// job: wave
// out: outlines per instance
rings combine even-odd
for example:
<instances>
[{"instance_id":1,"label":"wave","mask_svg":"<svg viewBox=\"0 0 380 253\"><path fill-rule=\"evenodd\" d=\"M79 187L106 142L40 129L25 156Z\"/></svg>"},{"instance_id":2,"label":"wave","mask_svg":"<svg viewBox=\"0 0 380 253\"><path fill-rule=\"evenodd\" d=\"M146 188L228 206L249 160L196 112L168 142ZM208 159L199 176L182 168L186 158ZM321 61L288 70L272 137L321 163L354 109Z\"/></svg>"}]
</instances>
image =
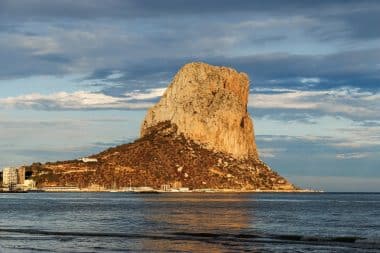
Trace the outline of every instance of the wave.
<instances>
[{"instance_id":1,"label":"wave","mask_svg":"<svg viewBox=\"0 0 380 253\"><path fill-rule=\"evenodd\" d=\"M174 234L179 236L190 237L207 238L219 240L228 239L226 240L234 241L259 243L288 244L303 244L316 245L339 246L366 249L380 249L380 238L376 239L372 238L373 239L368 238L349 236L326 237L320 236L289 235L281 234L251 234L253 233L245 234L235 234L205 233L197 233L179 232Z\"/></svg>"},{"instance_id":2,"label":"wave","mask_svg":"<svg viewBox=\"0 0 380 253\"><path fill-rule=\"evenodd\" d=\"M362 241L366 238L356 237L310 237L298 235L284 235L262 234L233 234L201 233L194 233L182 232L172 233L179 236L185 236L202 237L211 238L230 237L240 239L254 239L258 238L269 239L283 240L296 241L320 241L339 242L354 243L358 241Z\"/></svg>"},{"instance_id":3,"label":"wave","mask_svg":"<svg viewBox=\"0 0 380 253\"><path fill-rule=\"evenodd\" d=\"M314 236L275 234L235 233L220 233L198 232L176 232L163 234L135 233L120 233L98 232L66 231L54 231L34 229L17 229L7 228L5 229L0 229L0 233L5 231L9 237L8 233L12 233L34 235L42 235L58 237L101 237L139 239L164 240L181 240L204 241L211 243L220 243L222 244L232 242L246 244L255 243L278 244L298 244L315 245L336 246L365 249L372 249L380 250L380 239L368 238L349 236L326 237L322 236ZM3 238L0 234L0 240Z\"/></svg>"},{"instance_id":4,"label":"wave","mask_svg":"<svg viewBox=\"0 0 380 253\"><path fill-rule=\"evenodd\" d=\"M59 236L63 236L84 237L112 237L133 238L155 237L159 237L159 235L152 235L148 236L143 234L118 233L106 232L108 233L98 232L66 231L52 231L48 230L30 229L10 229L6 228L8 229L0 229L0 232L13 233L17 233L35 235Z\"/></svg>"}]
</instances>

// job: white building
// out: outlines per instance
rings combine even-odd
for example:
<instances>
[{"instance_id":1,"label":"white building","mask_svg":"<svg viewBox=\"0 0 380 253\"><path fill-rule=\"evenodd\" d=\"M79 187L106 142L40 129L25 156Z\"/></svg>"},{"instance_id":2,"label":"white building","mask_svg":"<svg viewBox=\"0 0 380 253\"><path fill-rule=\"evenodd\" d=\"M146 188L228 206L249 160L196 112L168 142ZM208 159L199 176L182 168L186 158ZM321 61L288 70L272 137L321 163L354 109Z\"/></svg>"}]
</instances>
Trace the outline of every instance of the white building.
<instances>
[{"instance_id":1,"label":"white building","mask_svg":"<svg viewBox=\"0 0 380 253\"><path fill-rule=\"evenodd\" d=\"M53 186L49 187L45 187L41 189L44 191L49 192L77 192L81 191L81 189L77 187L63 186Z\"/></svg>"},{"instance_id":2,"label":"white building","mask_svg":"<svg viewBox=\"0 0 380 253\"><path fill-rule=\"evenodd\" d=\"M32 190L36 189L36 182L34 180L30 179L26 179L25 181L24 179L24 183L23 186L24 190Z\"/></svg>"},{"instance_id":3,"label":"white building","mask_svg":"<svg viewBox=\"0 0 380 253\"><path fill-rule=\"evenodd\" d=\"M99 161L95 158L92 158L84 157L77 160L81 161L85 163L93 162L97 162Z\"/></svg>"},{"instance_id":4,"label":"white building","mask_svg":"<svg viewBox=\"0 0 380 253\"><path fill-rule=\"evenodd\" d=\"M8 188L10 189L8 190L13 190L15 189L18 182L18 172L16 168L4 168L3 171L3 187Z\"/></svg>"}]
</instances>

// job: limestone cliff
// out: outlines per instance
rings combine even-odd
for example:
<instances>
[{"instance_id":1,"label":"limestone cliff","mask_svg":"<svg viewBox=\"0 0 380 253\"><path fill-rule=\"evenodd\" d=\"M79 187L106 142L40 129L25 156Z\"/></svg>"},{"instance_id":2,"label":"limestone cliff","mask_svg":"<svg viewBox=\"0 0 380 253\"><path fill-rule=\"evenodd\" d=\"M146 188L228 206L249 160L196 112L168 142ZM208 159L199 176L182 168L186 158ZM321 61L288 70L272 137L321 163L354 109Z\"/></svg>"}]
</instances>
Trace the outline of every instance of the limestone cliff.
<instances>
[{"instance_id":1,"label":"limestone cliff","mask_svg":"<svg viewBox=\"0 0 380 253\"><path fill-rule=\"evenodd\" d=\"M149 110L142 125L141 134L142 137L149 134L149 129L161 122L168 121L177 126L178 134L182 133L185 137L195 141L205 147L214 151L227 153L237 158L258 157L254 137L253 123L247 111L247 106L249 87L249 81L248 76L244 73L240 73L230 68L213 66L203 63L190 63L181 68L174 78L161 99L154 107Z\"/></svg>"}]
</instances>

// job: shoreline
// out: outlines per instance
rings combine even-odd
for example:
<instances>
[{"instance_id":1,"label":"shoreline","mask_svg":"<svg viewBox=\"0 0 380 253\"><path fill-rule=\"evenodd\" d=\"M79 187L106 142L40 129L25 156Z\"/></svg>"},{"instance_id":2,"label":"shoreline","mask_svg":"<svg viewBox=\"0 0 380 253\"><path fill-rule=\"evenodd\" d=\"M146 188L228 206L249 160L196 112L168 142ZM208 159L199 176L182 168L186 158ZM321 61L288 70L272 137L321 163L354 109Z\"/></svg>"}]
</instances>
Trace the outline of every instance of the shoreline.
<instances>
[{"instance_id":1,"label":"shoreline","mask_svg":"<svg viewBox=\"0 0 380 253\"><path fill-rule=\"evenodd\" d=\"M307 189L299 190L247 190L225 189L197 189L185 191L171 190L173 191L151 190L142 190L144 191L136 190L95 190L87 189L65 190L53 190L51 189L47 190L37 189L39 190L21 191L0 191L0 193L9 193L7 194L14 193L137 193L144 194L169 193L173 194L178 193L324 193L324 191L318 190L305 190Z\"/></svg>"}]
</instances>

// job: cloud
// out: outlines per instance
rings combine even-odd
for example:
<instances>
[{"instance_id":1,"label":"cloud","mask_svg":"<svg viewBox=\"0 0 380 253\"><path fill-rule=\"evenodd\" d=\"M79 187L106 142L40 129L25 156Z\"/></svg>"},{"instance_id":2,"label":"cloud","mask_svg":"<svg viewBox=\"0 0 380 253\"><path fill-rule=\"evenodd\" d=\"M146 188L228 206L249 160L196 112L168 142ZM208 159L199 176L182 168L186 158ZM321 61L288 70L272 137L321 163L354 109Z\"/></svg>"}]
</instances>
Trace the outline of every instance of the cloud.
<instances>
[{"instance_id":1,"label":"cloud","mask_svg":"<svg viewBox=\"0 0 380 253\"><path fill-rule=\"evenodd\" d=\"M340 148L353 148L372 147L376 147L380 145L380 128L375 125L371 125L363 126L357 125L359 126L354 126L342 128L337 128L337 132L347 137L342 139L332 144L334 146Z\"/></svg>"},{"instance_id":2,"label":"cloud","mask_svg":"<svg viewBox=\"0 0 380 253\"><path fill-rule=\"evenodd\" d=\"M259 149L259 156L263 158L274 158L279 155L279 154L287 150L284 148L261 148L263 149Z\"/></svg>"},{"instance_id":3,"label":"cloud","mask_svg":"<svg viewBox=\"0 0 380 253\"><path fill-rule=\"evenodd\" d=\"M212 2L196 1L164 1L158 4L153 1L109 1L105 4L101 1L81 1L77 3L73 1L62 1L56 2L31 0L32 1L1 1L0 18L5 27L12 26L13 30L0 30L0 59L7 59L6 66L0 69L0 79L45 74L53 75L94 73L93 77L105 70L120 71L120 77L113 80L115 84L131 85L131 81L149 83L153 80L160 80L170 78L177 68L187 61L201 60L235 67L250 74L256 85L267 85L269 80L287 80L296 81L302 78L319 78L330 81L331 85L351 85L364 86L379 80L378 69L379 50L369 45L345 45L346 40L337 45L319 41L320 34L333 25L345 34L350 28L360 31L365 30L360 21L365 19L368 13L376 13L380 7L374 2L358 3L354 1L327 1L315 3L299 1L283 3L282 1L240 1L238 5L229 1ZM377 35L376 26L372 26L372 34ZM373 21L362 21L366 26ZM319 85L330 85L323 82ZM158 84L154 82L151 87ZM291 85L288 81L285 85Z\"/></svg>"},{"instance_id":4,"label":"cloud","mask_svg":"<svg viewBox=\"0 0 380 253\"><path fill-rule=\"evenodd\" d=\"M142 18L157 17L161 15L168 16L176 16L202 14L224 13L228 12L239 13L258 13L262 12L277 13L284 11L291 14L309 10L315 11L315 9L321 8L326 9L335 5L342 4L342 0L331 4L316 2L312 4L301 1L291 2L283 5L283 1L275 0L270 0L265 2L245 0L232 4L227 0L219 0L217 5L213 2L207 2L199 0L194 0L190 2L183 0L169 0L158 3L154 0L114 0L105 2L101 1L97 1L95 5L93 1L85 0L79 2L67 0L63 0L56 3L46 0L20 0L16 2L12 1L2 1L0 7L6 17L11 17L22 20L31 18L43 20L50 18L94 19L99 18ZM277 6L282 6L281 11L275 7Z\"/></svg>"},{"instance_id":5,"label":"cloud","mask_svg":"<svg viewBox=\"0 0 380 253\"><path fill-rule=\"evenodd\" d=\"M307 84L320 83L320 79L318 78L301 78L300 82L304 84Z\"/></svg>"},{"instance_id":6,"label":"cloud","mask_svg":"<svg viewBox=\"0 0 380 253\"><path fill-rule=\"evenodd\" d=\"M132 92L129 92L124 94L127 98L125 99L130 100L145 100L157 98L162 96L164 93L166 89L166 87L162 88L155 88L149 89L145 92L141 92L140 90L136 90Z\"/></svg>"},{"instance_id":7,"label":"cloud","mask_svg":"<svg viewBox=\"0 0 380 253\"><path fill-rule=\"evenodd\" d=\"M344 153L340 154L337 154L336 157L338 159L362 159L368 157L369 154L365 153Z\"/></svg>"},{"instance_id":8,"label":"cloud","mask_svg":"<svg viewBox=\"0 0 380 253\"><path fill-rule=\"evenodd\" d=\"M195 22L202 19L202 25L199 30L206 27L211 34L216 29L211 29L210 24L216 20L224 25L229 23L234 25L225 27L230 35L237 30L256 31L260 29L269 32L278 29L277 34L283 29L290 37L303 32L306 37L321 41L342 41L346 40L363 41L379 39L380 33L375 24L380 22L380 9L377 1L345 1L341 0L327 1L292 1L268 0L264 2L252 0L242 0L237 4L227 0L219 0L217 5L212 1L195 0L191 1L179 0L174 1L168 0L159 2L152 0L113 0L105 2L84 0L79 2L67 0L56 2L45 0L31 0L7 1L0 1L0 20L4 30L15 30L14 26L22 25L31 21L39 23L50 23L73 27L73 24L96 22L126 22L130 25L133 21L137 20L142 23L149 21L156 23L167 19L166 27L172 26L184 19L192 20L188 24L197 23ZM215 42L222 41L226 43L235 41L234 36L225 36L223 40L219 38L211 41ZM170 34L164 27L159 30L164 35ZM176 29L180 34L192 29ZM195 41L193 36L191 41L197 46L199 40ZM209 40L214 36L210 36L205 41ZM273 38L273 33L268 36Z\"/></svg>"},{"instance_id":9,"label":"cloud","mask_svg":"<svg viewBox=\"0 0 380 253\"><path fill-rule=\"evenodd\" d=\"M256 86L296 87L310 85L317 89L344 86L366 87L377 89L380 78L378 69L380 50L376 45L357 44L351 45L345 40L338 45L320 41L320 34L325 32L331 25L346 35L351 28L357 30L352 23L360 25L367 12L378 12L376 2L357 3L353 1L331 1L323 3L314 3L270 1L263 3L256 1L242 1L238 4L233 4L229 1L222 1L217 4L210 2L165 1L159 4L152 1L110 1L106 4L101 1L85 1L78 3L71 1L61 1L57 3L33 1L1 1L2 18L5 23L4 27L12 26L12 30L0 30L0 59L7 59L0 71L0 79L17 78L26 76L79 74L84 75L90 73L88 82L101 78L108 78L118 89L107 88L112 96L133 90L160 87L159 81L169 80L180 66L189 61L204 61L221 65L227 65L248 73ZM372 26L372 33L376 35L376 26ZM269 82L277 79L277 84Z\"/></svg>"},{"instance_id":10,"label":"cloud","mask_svg":"<svg viewBox=\"0 0 380 253\"><path fill-rule=\"evenodd\" d=\"M306 87L299 81L305 78L318 78L320 82L314 82L316 89L321 88L329 88L343 86L367 87L376 88L380 80L377 64L379 63L380 52L380 48L365 49L344 51L326 54L319 54L315 55L311 54L272 53L249 55L242 57L231 57L223 59L215 59L215 62L230 65L242 71L249 73L255 85L260 86L276 85L276 87ZM277 80L282 81L279 86L269 80Z\"/></svg>"},{"instance_id":11,"label":"cloud","mask_svg":"<svg viewBox=\"0 0 380 253\"><path fill-rule=\"evenodd\" d=\"M0 100L0 107L7 108L45 110L49 111L54 110L105 110L111 109L126 110L134 110L147 109L154 105L152 101L162 96L166 89L167 88L154 88L141 91L143 90L136 90L126 93L121 96L111 96L99 92L79 91L70 93L68 92L61 92L45 95L38 93L34 93L12 97L2 98Z\"/></svg>"},{"instance_id":12,"label":"cloud","mask_svg":"<svg viewBox=\"0 0 380 253\"><path fill-rule=\"evenodd\" d=\"M345 25L342 29L345 32L342 34L353 39L364 40L379 39L380 35L380 32L378 28L375 24L380 23L380 18L379 14L380 12L380 8L378 4L373 5L369 4L370 5L364 5L360 7L332 16L326 18L333 20L342 20Z\"/></svg>"},{"instance_id":13,"label":"cloud","mask_svg":"<svg viewBox=\"0 0 380 253\"><path fill-rule=\"evenodd\" d=\"M294 122L290 123L284 120L273 122L270 124L284 126L283 130L277 130L277 135L258 134L256 138L257 142L262 143L264 148L268 148L268 144L278 143L278 146L270 148L277 148L278 153L281 153L279 148L284 147L288 147L292 143L305 144L303 143L314 144L318 144L317 147L323 149L329 154L342 154L341 159L344 154L356 154L357 153L369 155L373 155L373 150L380 150L380 129L377 125L371 126L364 126L358 123L341 119L335 120L329 117L325 118L316 118L316 124L309 127L307 123L299 122ZM256 123L262 123L256 119ZM330 151L325 147L330 147Z\"/></svg>"},{"instance_id":14,"label":"cloud","mask_svg":"<svg viewBox=\"0 0 380 253\"><path fill-rule=\"evenodd\" d=\"M248 106L256 117L267 117L286 121L290 121L294 120L315 125L315 118L326 116L338 117L338 116L357 121L362 120L366 122L377 122L380 118L378 112L380 109L380 93L365 91L354 88L347 87L336 89L310 91L279 88L280 89L258 88L252 89L249 98ZM119 109L123 110L132 109L145 109L150 107L162 96L166 89L164 86L159 88L152 88L128 91L121 94L117 92L114 96L110 93L102 92L77 91L72 93L66 92L60 92L47 95L36 93L4 98L0 99L0 106L3 107L44 110L82 110L105 109Z\"/></svg>"},{"instance_id":15,"label":"cloud","mask_svg":"<svg viewBox=\"0 0 380 253\"><path fill-rule=\"evenodd\" d=\"M242 22L235 24L230 27L232 29L252 29L256 30L261 29L278 29L276 28L282 29L286 28L290 29L293 27L306 27L314 24L318 21L310 17L306 17L303 15L295 15L293 16L284 16L270 17L262 19L255 19L243 20Z\"/></svg>"},{"instance_id":16,"label":"cloud","mask_svg":"<svg viewBox=\"0 0 380 253\"><path fill-rule=\"evenodd\" d=\"M357 177L378 177L380 172L377 168L378 166L378 159L380 152L379 137L376 141L372 135L365 138L372 139L374 143L370 144L353 147L343 146L337 146L334 144L345 142L356 142L356 139L352 139L353 135L339 134L339 130L333 131L325 131L326 126L318 125L321 129L317 134L325 134L328 136L307 136L303 131L294 131L284 130L290 134L299 134L297 135L257 135L256 139L260 156L263 149L265 154L268 149L268 155L264 156L264 160L273 168L281 174L286 176L291 179L294 176L311 176L315 177L324 176L333 176L342 177L346 176ZM279 123L276 128L293 128L285 123ZM302 129L301 125L296 129Z\"/></svg>"},{"instance_id":17,"label":"cloud","mask_svg":"<svg viewBox=\"0 0 380 253\"><path fill-rule=\"evenodd\" d=\"M145 109L150 107L154 104L148 102L134 103L129 102L132 97L122 98L109 96L99 93L95 93L83 91L72 92L74 93L61 92L48 95L44 95L37 93L0 99L0 107L7 107L23 109L48 110L91 110L114 109L120 109L124 110L133 109ZM135 94L135 98L139 96Z\"/></svg>"},{"instance_id":18,"label":"cloud","mask_svg":"<svg viewBox=\"0 0 380 253\"><path fill-rule=\"evenodd\" d=\"M107 77L115 70L105 68L96 70L87 78L87 82L107 82L102 92L114 96L122 95L137 89L155 88L162 86L162 83L168 83L178 69L188 61L205 61L211 64L228 66L250 74L253 89L263 88L270 89L274 92L291 93L286 90L293 90L292 94L286 96L297 96L296 90L313 92L335 90L333 89L359 88L363 91L379 91L380 76L377 65L380 57L380 48L358 50L321 55L301 55L282 53L272 53L243 56L220 57L216 56L209 56L190 58L175 58L168 56L163 63L161 59L155 58L139 63L130 63L117 69L121 77L109 81ZM308 104L304 103L300 105L306 109L316 106L313 101ZM342 108L339 110L352 110L349 108ZM310 96L318 95L310 93Z\"/></svg>"},{"instance_id":19,"label":"cloud","mask_svg":"<svg viewBox=\"0 0 380 253\"><path fill-rule=\"evenodd\" d=\"M277 110L278 115L285 112L282 110L288 110L284 113L291 114L294 112L301 111L306 115L311 114L336 116L340 116L355 120L380 120L380 116L378 112L380 109L380 93L374 92L362 91L356 88L347 87L336 89L311 91L287 89L272 89L270 93L266 92L270 90L257 89L253 89L253 93L249 97L249 106L254 109L268 109Z\"/></svg>"}]
</instances>

